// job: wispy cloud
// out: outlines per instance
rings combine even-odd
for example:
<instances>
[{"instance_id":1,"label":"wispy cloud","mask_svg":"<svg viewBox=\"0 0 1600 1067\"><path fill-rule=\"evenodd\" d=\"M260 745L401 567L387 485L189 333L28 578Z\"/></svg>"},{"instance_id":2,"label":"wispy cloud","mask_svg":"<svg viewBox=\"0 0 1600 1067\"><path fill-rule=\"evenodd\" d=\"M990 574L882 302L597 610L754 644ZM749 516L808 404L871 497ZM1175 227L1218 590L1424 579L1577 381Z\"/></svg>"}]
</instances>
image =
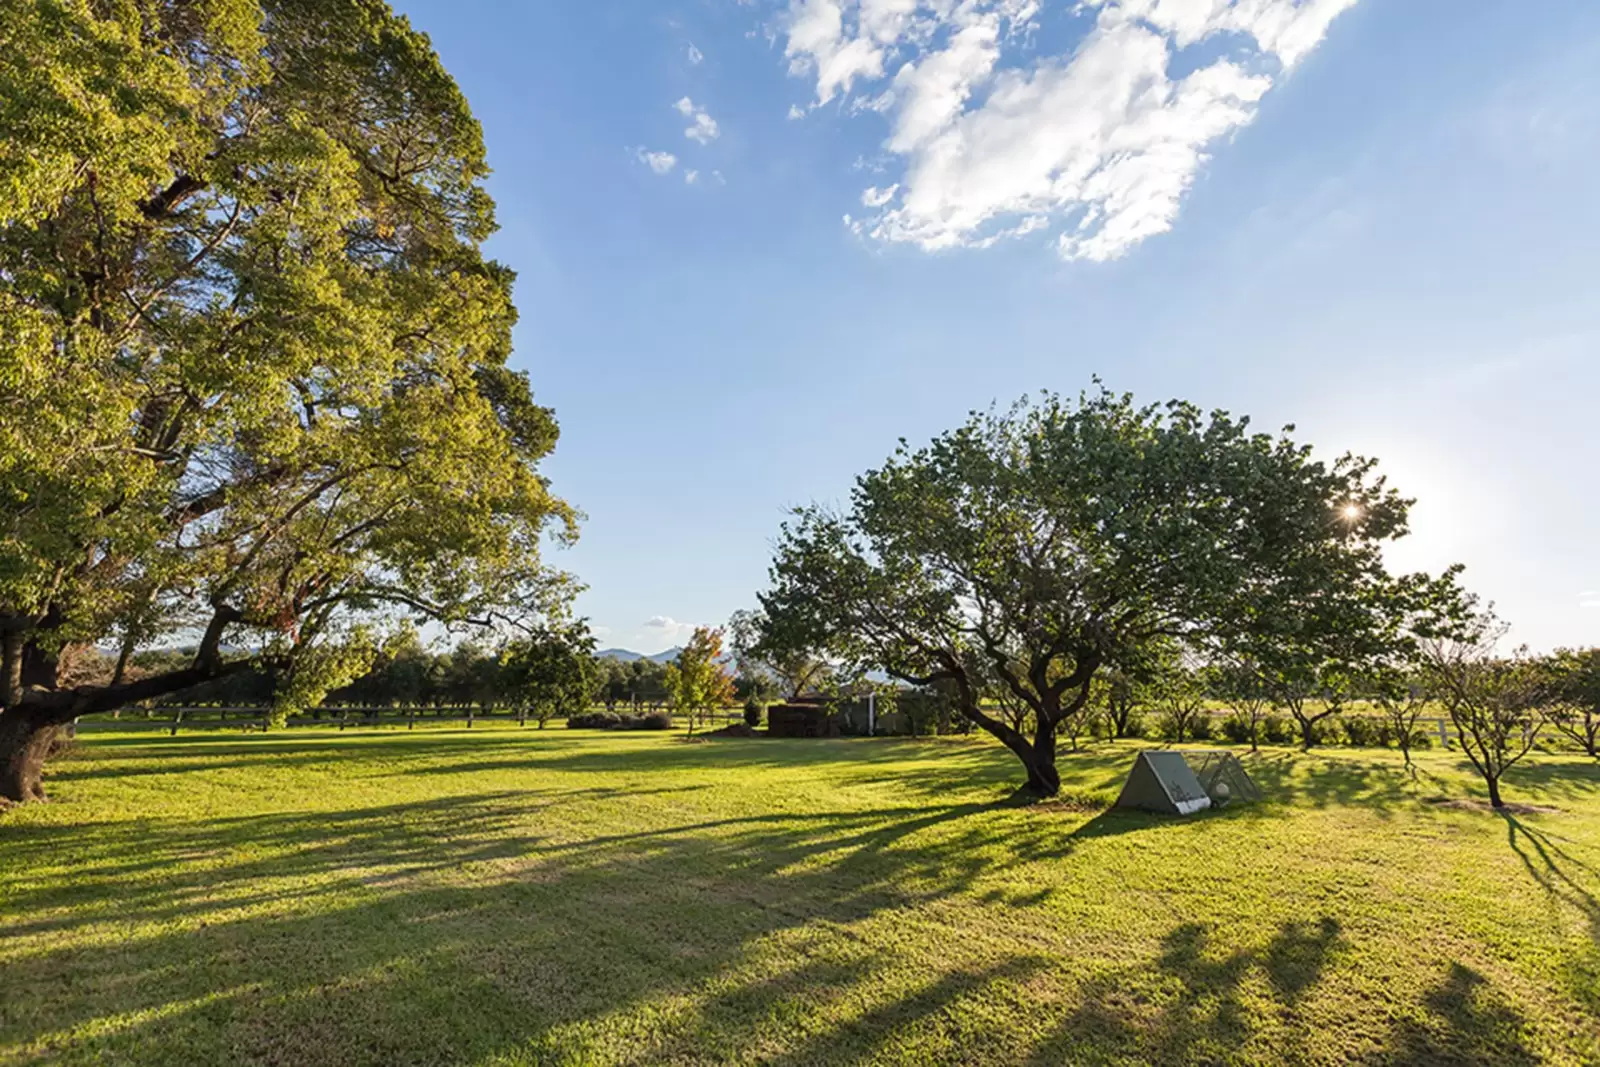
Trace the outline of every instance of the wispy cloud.
<instances>
[{"instance_id":1,"label":"wispy cloud","mask_svg":"<svg viewBox=\"0 0 1600 1067\"><path fill-rule=\"evenodd\" d=\"M1094 25L1070 53L1040 56L1024 48L1041 15L1039 0L790 0L784 48L791 73L813 81L816 107L863 88L851 110L882 110L890 120L887 150L905 170L889 199L873 188L864 199L877 213L851 225L878 240L913 243L927 249L973 247L1052 228L1062 257L1101 261L1119 257L1143 240L1170 229L1211 145L1251 122L1262 96L1324 38L1332 21L1356 0L1081 0L1080 9L1094 14ZM1175 53L1223 33L1238 39L1225 56L1192 70L1175 70Z\"/></svg>"},{"instance_id":2,"label":"wispy cloud","mask_svg":"<svg viewBox=\"0 0 1600 1067\"><path fill-rule=\"evenodd\" d=\"M696 106L690 97L685 96L673 105L675 110L684 117L691 119L692 123L683 133L687 138L704 145L720 136L720 130L716 121L702 108Z\"/></svg>"},{"instance_id":3,"label":"wispy cloud","mask_svg":"<svg viewBox=\"0 0 1600 1067\"><path fill-rule=\"evenodd\" d=\"M636 149L636 158L647 166L655 173L659 175L665 175L671 172L677 165L679 159L673 154L666 151L653 151L642 148Z\"/></svg>"},{"instance_id":4,"label":"wispy cloud","mask_svg":"<svg viewBox=\"0 0 1600 1067\"><path fill-rule=\"evenodd\" d=\"M687 48L687 58L690 64L696 66L700 65L704 60L704 54L691 42Z\"/></svg>"}]
</instances>

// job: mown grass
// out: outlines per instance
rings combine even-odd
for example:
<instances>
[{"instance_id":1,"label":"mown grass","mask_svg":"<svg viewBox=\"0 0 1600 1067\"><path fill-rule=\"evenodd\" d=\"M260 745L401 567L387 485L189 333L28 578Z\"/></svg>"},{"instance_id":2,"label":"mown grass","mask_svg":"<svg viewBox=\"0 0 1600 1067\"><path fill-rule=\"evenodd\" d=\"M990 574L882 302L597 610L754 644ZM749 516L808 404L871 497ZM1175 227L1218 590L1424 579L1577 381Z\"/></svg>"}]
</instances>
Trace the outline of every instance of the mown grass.
<instances>
[{"instance_id":1,"label":"mown grass","mask_svg":"<svg viewBox=\"0 0 1600 1067\"><path fill-rule=\"evenodd\" d=\"M1008 806L1015 773L1006 753L983 741L721 741L688 745L674 736L480 728L358 734L307 731L263 737L95 735L49 776L55 802L0 817L0 1061L181 1064L636 1063L1600 1062L1600 771L1578 758L1541 757L1511 782L1514 798L1560 810L1507 817L1430 802L1474 788L1451 753L1427 753L1414 783L1390 752L1265 753L1247 761L1270 800L1184 821L1095 810L1114 794L1134 747L1104 746L1062 760L1073 804Z\"/></svg>"}]
</instances>

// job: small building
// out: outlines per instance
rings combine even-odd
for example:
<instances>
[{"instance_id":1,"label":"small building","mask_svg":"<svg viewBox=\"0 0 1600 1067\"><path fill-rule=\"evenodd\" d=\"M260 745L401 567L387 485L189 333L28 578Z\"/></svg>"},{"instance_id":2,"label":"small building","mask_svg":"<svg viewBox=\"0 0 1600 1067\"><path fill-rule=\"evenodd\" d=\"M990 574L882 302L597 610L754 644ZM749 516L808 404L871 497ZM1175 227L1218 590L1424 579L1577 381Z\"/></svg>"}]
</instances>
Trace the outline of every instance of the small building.
<instances>
[{"instance_id":1,"label":"small building","mask_svg":"<svg viewBox=\"0 0 1600 1067\"><path fill-rule=\"evenodd\" d=\"M769 736L815 738L841 736L837 718L825 704L791 702L769 706L767 710L767 731Z\"/></svg>"}]
</instances>

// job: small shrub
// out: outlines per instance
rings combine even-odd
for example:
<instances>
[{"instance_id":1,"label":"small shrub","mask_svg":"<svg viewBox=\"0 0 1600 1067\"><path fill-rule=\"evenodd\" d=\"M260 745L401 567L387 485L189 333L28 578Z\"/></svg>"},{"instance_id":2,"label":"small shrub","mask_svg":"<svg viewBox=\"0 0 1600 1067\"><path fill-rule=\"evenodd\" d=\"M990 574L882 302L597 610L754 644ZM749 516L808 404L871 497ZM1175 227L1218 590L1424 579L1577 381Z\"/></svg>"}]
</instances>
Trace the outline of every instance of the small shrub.
<instances>
[{"instance_id":1,"label":"small shrub","mask_svg":"<svg viewBox=\"0 0 1600 1067\"><path fill-rule=\"evenodd\" d=\"M1236 711L1223 719L1220 725L1222 735L1230 742L1236 744L1244 744L1249 743L1251 736L1251 725L1248 717Z\"/></svg>"},{"instance_id":2,"label":"small shrub","mask_svg":"<svg viewBox=\"0 0 1600 1067\"><path fill-rule=\"evenodd\" d=\"M1434 745L1436 740L1435 731L1423 729L1415 729L1411 735L1410 749L1418 751L1431 749Z\"/></svg>"},{"instance_id":3,"label":"small shrub","mask_svg":"<svg viewBox=\"0 0 1600 1067\"><path fill-rule=\"evenodd\" d=\"M1212 739L1216 732L1216 723L1212 716L1206 713L1202 713L1192 719L1189 725L1189 738L1200 741L1207 741Z\"/></svg>"},{"instance_id":4,"label":"small shrub","mask_svg":"<svg viewBox=\"0 0 1600 1067\"><path fill-rule=\"evenodd\" d=\"M760 726L764 710L762 704L753 697L746 701L743 710L744 723L753 729Z\"/></svg>"},{"instance_id":5,"label":"small shrub","mask_svg":"<svg viewBox=\"0 0 1600 1067\"><path fill-rule=\"evenodd\" d=\"M1373 725L1374 731L1374 746L1388 748L1395 742L1395 733L1392 723L1386 719L1373 718L1369 720Z\"/></svg>"},{"instance_id":6,"label":"small shrub","mask_svg":"<svg viewBox=\"0 0 1600 1067\"><path fill-rule=\"evenodd\" d=\"M1376 721L1363 716L1352 716L1342 720L1346 742L1353 747L1373 747L1378 744L1378 734Z\"/></svg>"},{"instance_id":7,"label":"small shrub","mask_svg":"<svg viewBox=\"0 0 1600 1067\"><path fill-rule=\"evenodd\" d=\"M576 714L569 717L567 722L568 728L618 730L670 730L673 725L670 713L662 709L640 714L620 714L602 711Z\"/></svg>"},{"instance_id":8,"label":"small shrub","mask_svg":"<svg viewBox=\"0 0 1600 1067\"><path fill-rule=\"evenodd\" d=\"M1259 733L1261 740L1270 744L1282 744L1290 740L1294 735L1290 722L1286 717L1275 714L1269 714L1261 720Z\"/></svg>"},{"instance_id":9,"label":"small shrub","mask_svg":"<svg viewBox=\"0 0 1600 1067\"><path fill-rule=\"evenodd\" d=\"M567 720L567 728L580 729L613 729L619 725L623 717L615 713L603 711L573 714Z\"/></svg>"},{"instance_id":10,"label":"small shrub","mask_svg":"<svg viewBox=\"0 0 1600 1067\"><path fill-rule=\"evenodd\" d=\"M1310 732L1313 745L1325 745L1342 743L1346 735L1343 726L1343 719L1336 714L1317 721L1312 724ZM1298 731L1294 736L1298 739Z\"/></svg>"},{"instance_id":11,"label":"small shrub","mask_svg":"<svg viewBox=\"0 0 1600 1067\"><path fill-rule=\"evenodd\" d=\"M1149 726L1145 715L1138 711L1133 711L1128 716L1123 736L1130 739L1140 739L1148 736Z\"/></svg>"}]
</instances>

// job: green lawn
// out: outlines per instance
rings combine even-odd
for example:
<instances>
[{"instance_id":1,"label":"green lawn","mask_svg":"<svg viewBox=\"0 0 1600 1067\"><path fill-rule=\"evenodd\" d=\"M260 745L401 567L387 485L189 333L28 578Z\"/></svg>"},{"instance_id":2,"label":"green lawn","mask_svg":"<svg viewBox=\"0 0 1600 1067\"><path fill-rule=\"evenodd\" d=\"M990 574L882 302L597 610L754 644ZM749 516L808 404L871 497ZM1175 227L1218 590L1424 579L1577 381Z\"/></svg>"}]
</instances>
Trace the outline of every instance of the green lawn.
<instances>
[{"instance_id":1,"label":"green lawn","mask_svg":"<svg viewBox=\"0 0 1600 1067\"><path fill-rule=\"evenodd\" d=\"M1016 779L1008 754L985 741L720 741L688 745L674 736L480 728L358 734L308 731L266 736L96 734L49 777L55 801L0 817L0 1062L229 1064L582 1063L887 1063L1600 1062L1600 771L1591 762L1542 756L1509 784L1513 799L1560 809L1509 818L1432 802L1473 788L1451 754L1427 754L1415 785L1388 752L1266 753L1247 762L1270 801L1183 821L1101 812L1135 749L1109 745L1062 761L1073 802L1022 809L1001 804Z\"/></svg>"}]
</instances>

